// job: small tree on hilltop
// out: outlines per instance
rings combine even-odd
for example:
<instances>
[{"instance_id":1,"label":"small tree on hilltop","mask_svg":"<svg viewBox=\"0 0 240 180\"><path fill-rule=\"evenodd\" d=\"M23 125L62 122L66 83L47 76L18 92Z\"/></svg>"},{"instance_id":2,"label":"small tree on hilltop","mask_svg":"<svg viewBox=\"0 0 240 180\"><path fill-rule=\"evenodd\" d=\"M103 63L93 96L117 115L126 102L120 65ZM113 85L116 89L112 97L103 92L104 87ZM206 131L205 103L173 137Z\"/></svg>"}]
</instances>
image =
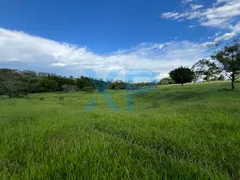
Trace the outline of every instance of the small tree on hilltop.
<instances>
[{"instance_id":1,"label":"small tree on hilltop","mask_svg":"<svg viewBox=\"0 0 240 180\"><path fill-rule=\"evenodd\" d=\"M169 74L171 78L176 82L174 83L181 84L188 83L192 82L194 78L194 74L193 70L190 69L186 67L180 67L176 69L171 71Z\"/></svg>"},{"instance_id":2,"label":"small tree on hilltop","mask_svg":"<svg viewBox=\"0 0 240 180\"><path fill-rule=\"evenodd\" d=\"M238 78L238 76L240 73L240 44L236 43L234 45L230 46L225 46L222 50L215 52L217 53L213 56L211 57L219 61L222 65L222 70L228 73L230 80L231 78L232 90L236 89L235 88L235 82Z\"/></svg>"}]
</instances>

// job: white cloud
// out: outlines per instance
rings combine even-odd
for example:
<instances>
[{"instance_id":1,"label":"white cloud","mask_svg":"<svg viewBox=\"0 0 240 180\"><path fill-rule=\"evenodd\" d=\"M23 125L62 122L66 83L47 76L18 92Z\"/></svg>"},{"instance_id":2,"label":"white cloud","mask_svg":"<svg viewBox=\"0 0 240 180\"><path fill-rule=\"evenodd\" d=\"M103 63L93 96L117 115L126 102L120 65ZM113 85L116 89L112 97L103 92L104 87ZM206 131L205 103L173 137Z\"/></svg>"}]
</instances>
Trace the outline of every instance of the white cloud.
<instances>
[{"instance_id":1,"label":"white cloud","mask_svg":"<svg viewBox=\"0 0 240 180\"><path fill-rule=\"evenodd\" d=\"M99 55L91 51L86 47L79 47L71 44L63 43L27 34L27 33L0 28L0 64L12 62L18 62L26 64L29 67L39 67L37 68L46 67L62 67L63 71L67 70L76 74L86 68L90 68L100 73L102 77L110 71L114 69L120 69L122 73L127 69L133 69L137 70L146 69L162 74L167 73L171 70L181 65L186 66L190 66L198 60L206 56L208 49L204 44L194 43L187 41L175 41L157 44L149 43L143 43L134 48L111 53L108 55Z\"/></svg>"},{"instance_id":2,"label":"white cloud","mask_svg":"<svg viewBox=\"0 0 240 180\"><path fill-rule=\"evenodd\" d=\"M219 32L215 33L213 36L209 36L208 38L209 40L213 40L218 37L220 36L221 32Z\"/></svg>"},{"instance_id":3,"label":"white cloud","mask_svg":"<svg viewBox=\"0 0 240 180\"><path fill-rule=\"evenodd\" d=\"M232 31L238 33L236 32L240 32L240 20L239 22L235 24L235 25L231 27Z\"/></svg>"},{"instance_id":4,"label":"white cloud","mask_svg":"<svg viewBox=\"0 0 240 180\"><path fill-rule=\"evenodd\" d=\"M223 35L216 38L215 39L214 41L216 42L221 41L225 41L230 39L237 35L235 32L230 32L232 33L226 33Z\"/></svg>"},{"instance_id":5,"label":"white cloud","mask_svg":"<svg viewBox=\"0 0 240 180\"><path fill-rule=\"evenodd\" d=\"M200 25L204 26L208 26L222 28L228 28L233 24L234 19L240 16L240 0L218 0L212 7L206 8L200 10L197 6L192 5L190 10L189 9L184 12L169 12L163 13L161 17L165 19L172 19L181 21L184 20L192 20L194 19L198 21Z\"/></svg>"},{"instance_id":6,"label":"white cloud","mask_svg":"<svg viewBox=\"0 0 240 180\"><path fill-rule=\"evenodd\" d=\"M196 4L190 4L192 10L196 10L202 8L203 6L204 5Z\"/></svg>"},{"instance_id":7,"label":"white cloud","mask_svg":"<svg viewBox=\"0 0 240 180\"><path fill-rule=\"evenodd\" d=\"M162 73L158 75L157 75L156 79L161 79L169 77L169 73Z\"/></svg>"},{"instance_id":8,"label":"white cloud","mask_svg":"<svg viewBox=\"0 0 240 180\"><path fill-rule=\"evenodd\" d=\"M220 41L224 41L232 39L236 37L237 37L238 33L239 35L240 29L240 21L233 26L231 26L231 30L233 31L224 34L220 36L219 37L220 33L216 33L214 37L215 37L215 40L213 41L217 42Z\"/></svg>"},{"instance_id":9,"label":"white cloud","mask_svg":"<svg viewBox=\"0 0 240 180\"><path fill-rule=\"evenodd\" d=\"M194 1L195 0L182 0L181 3L183 4L187 4Z\"/></svg>"},{"instance_id":10,"label":"white cloud","mask_svg":"<svg viewBox=\"0 0 240 180\"><path fill-rule=\"evenodd\" d=\"M165 12L167 13L163 13L161 17L164 18L168 19L172 18L175 19L179 19L179 16L180 14L176 12Z\"/></svg>"},{"instance_id":11,"label":"white cloud","mask_svg":"<svg viewBox=\"0 0 240 180\"><path fill-rule=\"evenodd\" d=\"M223 3L230 3L231 4L239 2L239 0L216 0L218 1L214 4L217 5Z\"/></svg>"},{"instance_id":12,"label":"white cloud","mask_svg":"<svg viewBox=\"0 0 240 180\"><path fill-rule=\"evenodd\" d=\"M191 28L195 28L197 26L195 25L191 25L187 27Z\"/></svg>"}]
</instances>

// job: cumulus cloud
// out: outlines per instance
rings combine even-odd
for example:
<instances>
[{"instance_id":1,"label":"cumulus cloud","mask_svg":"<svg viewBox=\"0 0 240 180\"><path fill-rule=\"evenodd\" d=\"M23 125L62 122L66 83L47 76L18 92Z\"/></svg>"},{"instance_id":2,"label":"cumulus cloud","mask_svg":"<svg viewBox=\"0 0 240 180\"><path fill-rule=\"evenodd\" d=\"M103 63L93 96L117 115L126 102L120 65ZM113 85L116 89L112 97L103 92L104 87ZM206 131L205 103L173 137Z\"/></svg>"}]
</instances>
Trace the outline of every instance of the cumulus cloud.
<instances>
[{"instance_id":1,"label":"cumulus cloud","mask_svg":"<svg viewBox=\"0 0 240 180\"><path fill-rule=\"evenodd\" d=\"M186 41L175 41L157 44L149 43L143 43L133 48L125 50L110 53L107 55L100 55L93 52L86 47L80 47L71 44L55 41L21 32L0 28L0 64L12 62L17 63L22 63L31 67L36 67L40 68L49 67L60 67L64 70L67 70L75 74L84 68L88 68L100 73L101 77L105 75L109 72L115 69L123 73L128 69L139 70L147 69L158 73L160 78L164 74L168 73L171 70L181 65L190 66L196 61L205 56L208 52L207 47L203 44Z\"/></svg>"}]
</instances>

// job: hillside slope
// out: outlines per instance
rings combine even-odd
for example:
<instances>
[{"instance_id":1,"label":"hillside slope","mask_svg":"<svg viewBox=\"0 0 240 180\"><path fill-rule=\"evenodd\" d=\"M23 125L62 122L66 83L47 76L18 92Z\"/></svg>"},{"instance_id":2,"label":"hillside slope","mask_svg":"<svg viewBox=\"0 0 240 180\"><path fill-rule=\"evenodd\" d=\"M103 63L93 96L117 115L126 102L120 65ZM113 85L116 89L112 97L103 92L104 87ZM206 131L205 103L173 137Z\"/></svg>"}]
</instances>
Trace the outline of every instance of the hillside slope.
<instances>
[{"instance_id":1,"label":"hillside slope","mask_svg":"<svg viewBox=\"0 0 240 180\"><path fill-rule=\"evenodd\" d=\"M191 179L240 179L240 92L239 83L235 92L226 90L231 87L228 82L220 83L201 84L178 86L180 85L162 86L157 88L148 93L134 95L134 100L129 100L129 107L134 107L133 111L126 111L126 91L110 91L115 103L110 108L99 94L86 93L82 92L65 94L61 93L53 93L31 94L28 98L10 99L4 97L0 98L0 127L1 131L0 142L0 179L91 179ZM61 102L58 97L64 97ZM90 106L86 106L90 101Z\"/></svg>"}]
</instances>

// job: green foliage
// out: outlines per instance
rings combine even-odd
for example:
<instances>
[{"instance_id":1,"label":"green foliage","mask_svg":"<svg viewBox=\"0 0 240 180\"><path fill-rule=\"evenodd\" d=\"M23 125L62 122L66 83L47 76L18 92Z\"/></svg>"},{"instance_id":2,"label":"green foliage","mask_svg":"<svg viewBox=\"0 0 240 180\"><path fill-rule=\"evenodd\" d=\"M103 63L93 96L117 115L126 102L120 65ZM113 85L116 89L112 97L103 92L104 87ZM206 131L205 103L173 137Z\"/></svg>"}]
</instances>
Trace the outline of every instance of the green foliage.
<instances>
[{"instance_id":1,"label":"green foliage","mask_svg":"<svg viewBox=\"0 0 240 180\"><path fill-rule=\"evenodd\" d=\"M26 71L28 70L21 71L13 69L0 69L0 83L1 85L0 90L0 94L8 95L9 97L20 96L25 95L29 93L46 92L60 91L63 90L61 86L65 84L74 86L75 83L73 78L68 78L52 74L44 73L37 73L33 71Z\"/></svg>"},{"instance_id":2,"label":"green foliage","mask_svg":"<svg viewBox=\"0 0 240 180\"><path fill-rule=\"evenodd\" d=\"M95 79L93 80L92 80L95 87L97 88L98 92L104 92L108 87L108 83L102 80L103 79L97 79L99 80Z\"/></svg>"},{"instance_id":3,"label":"green foliage","mask_svg":"<svg viewBox=\"0 0 240 180\"><path fill-rule=\"evenodd\" d=\"M117 90L122 89L126 89L127 84L125 82L121 81L115 81L111 83L110 82L109 88L112 89Z\"/></svg>"},{"instance_id":4,"label":"green foliage","mask_svg":"<svg viewBox=\"0 0 240 180\"><path fill-rule=\"evenodd\" d=\"M27 88L28 90L27 82L23 81L24 77L22 73L17 70L4 69L0 69L0 79L1 89L1 93L9 96L10 97L15 97L25 95L27 94Z\"/></svg>"},{"instance_id":5,"label":"green foliage","mask_svg":"<svg viewBox=\"0 0 240 180\"><path fill-rule=\"evenodd\" d=\"M57 84L56 90L63 90L62 87L64 85L73 85L71 86L75 85L74 79L72 78L68 78L66 77L53 74L52 75L48 75L47 79L55 81Z\"/></svg>"},{"instance_id":6,"label":"green foliage","mask_svg":"<svg viewBox=\"0 0 240 180\"><path fill-rule=\"evenodd\" d=\"M96 89L92 86L85 86L80 90L83 91L90 92L94 92L95 90Z\"/></svg>"},{"instance_id":7,"label":"green foliage","mask_svg":"<svg viewBox=\"0 0 240 180\"><path fill-rule=\"evenodd\" d=\"M40 92L53 92L58 90L58 84L55 80L45 77L47 78L43 78L40 82Z\"/></svg>"},{"instance_id":8,"label":"green foliage","mask_svg":"<svg viewBox=\"0 0 240 180\"><path fill-rule=\"evenodd\" d=\"M85 91L90 89L94 90L95 88L93 82L93 80L92 79L87 77L81 76L81 77L76 79L76 86L80 89L78 90Z\"/></svg>"},{"instance_id":9,"label":"green foliage","mask_svg":"<svg viewBox=\"0 0 240 180\"><path fill-rule=\"evenodd\" d=\"M190 69L186 67L180 67L176 69L171 71L169 74L171 78L176 82L174 83L180 84L189 83L193 81L194 77L194 72Z\"/></svg>"},{"instance_id":10,"label":"green foliage","mask_svg":"<svg viewBox=\"0 0 240 180\"><path fill-rule=\"evenodd\" d=\"M131 90L140 88L145 86L149 86L153 84L152 82L134 83L126 83L122 81L107 82L102 79L95 79L83 76L75 79L71 76L69 77L61 76L54 74L46 73L42 72L38 73L33 71L29 71L27 70L21 71L13 69L0 69L0 95L7 95L10 97L18 96L22 96L26 95L30 93L49 92L63 91L66 92L85 91L92 92L96 89L98 92L102 92L108 89L131 89Z\"/></svg>"},{"instance_id":11,"label":"green foliage","mask_svg":"<svg viewBox=\"0 0 240 180\"><path fill-rule=\"evenodd\" d=\"M221 50L217 51L215 55L213 56L212 57L217 60L222 64L222 70L230 74L229 78L231 79L232 83L232 90L236 89L235 88L235 81L236 81L238 77L237 77L240 73L240 44L236 43L234 45L230 46L226 46Z\"/></svg>"}]
</instances>

